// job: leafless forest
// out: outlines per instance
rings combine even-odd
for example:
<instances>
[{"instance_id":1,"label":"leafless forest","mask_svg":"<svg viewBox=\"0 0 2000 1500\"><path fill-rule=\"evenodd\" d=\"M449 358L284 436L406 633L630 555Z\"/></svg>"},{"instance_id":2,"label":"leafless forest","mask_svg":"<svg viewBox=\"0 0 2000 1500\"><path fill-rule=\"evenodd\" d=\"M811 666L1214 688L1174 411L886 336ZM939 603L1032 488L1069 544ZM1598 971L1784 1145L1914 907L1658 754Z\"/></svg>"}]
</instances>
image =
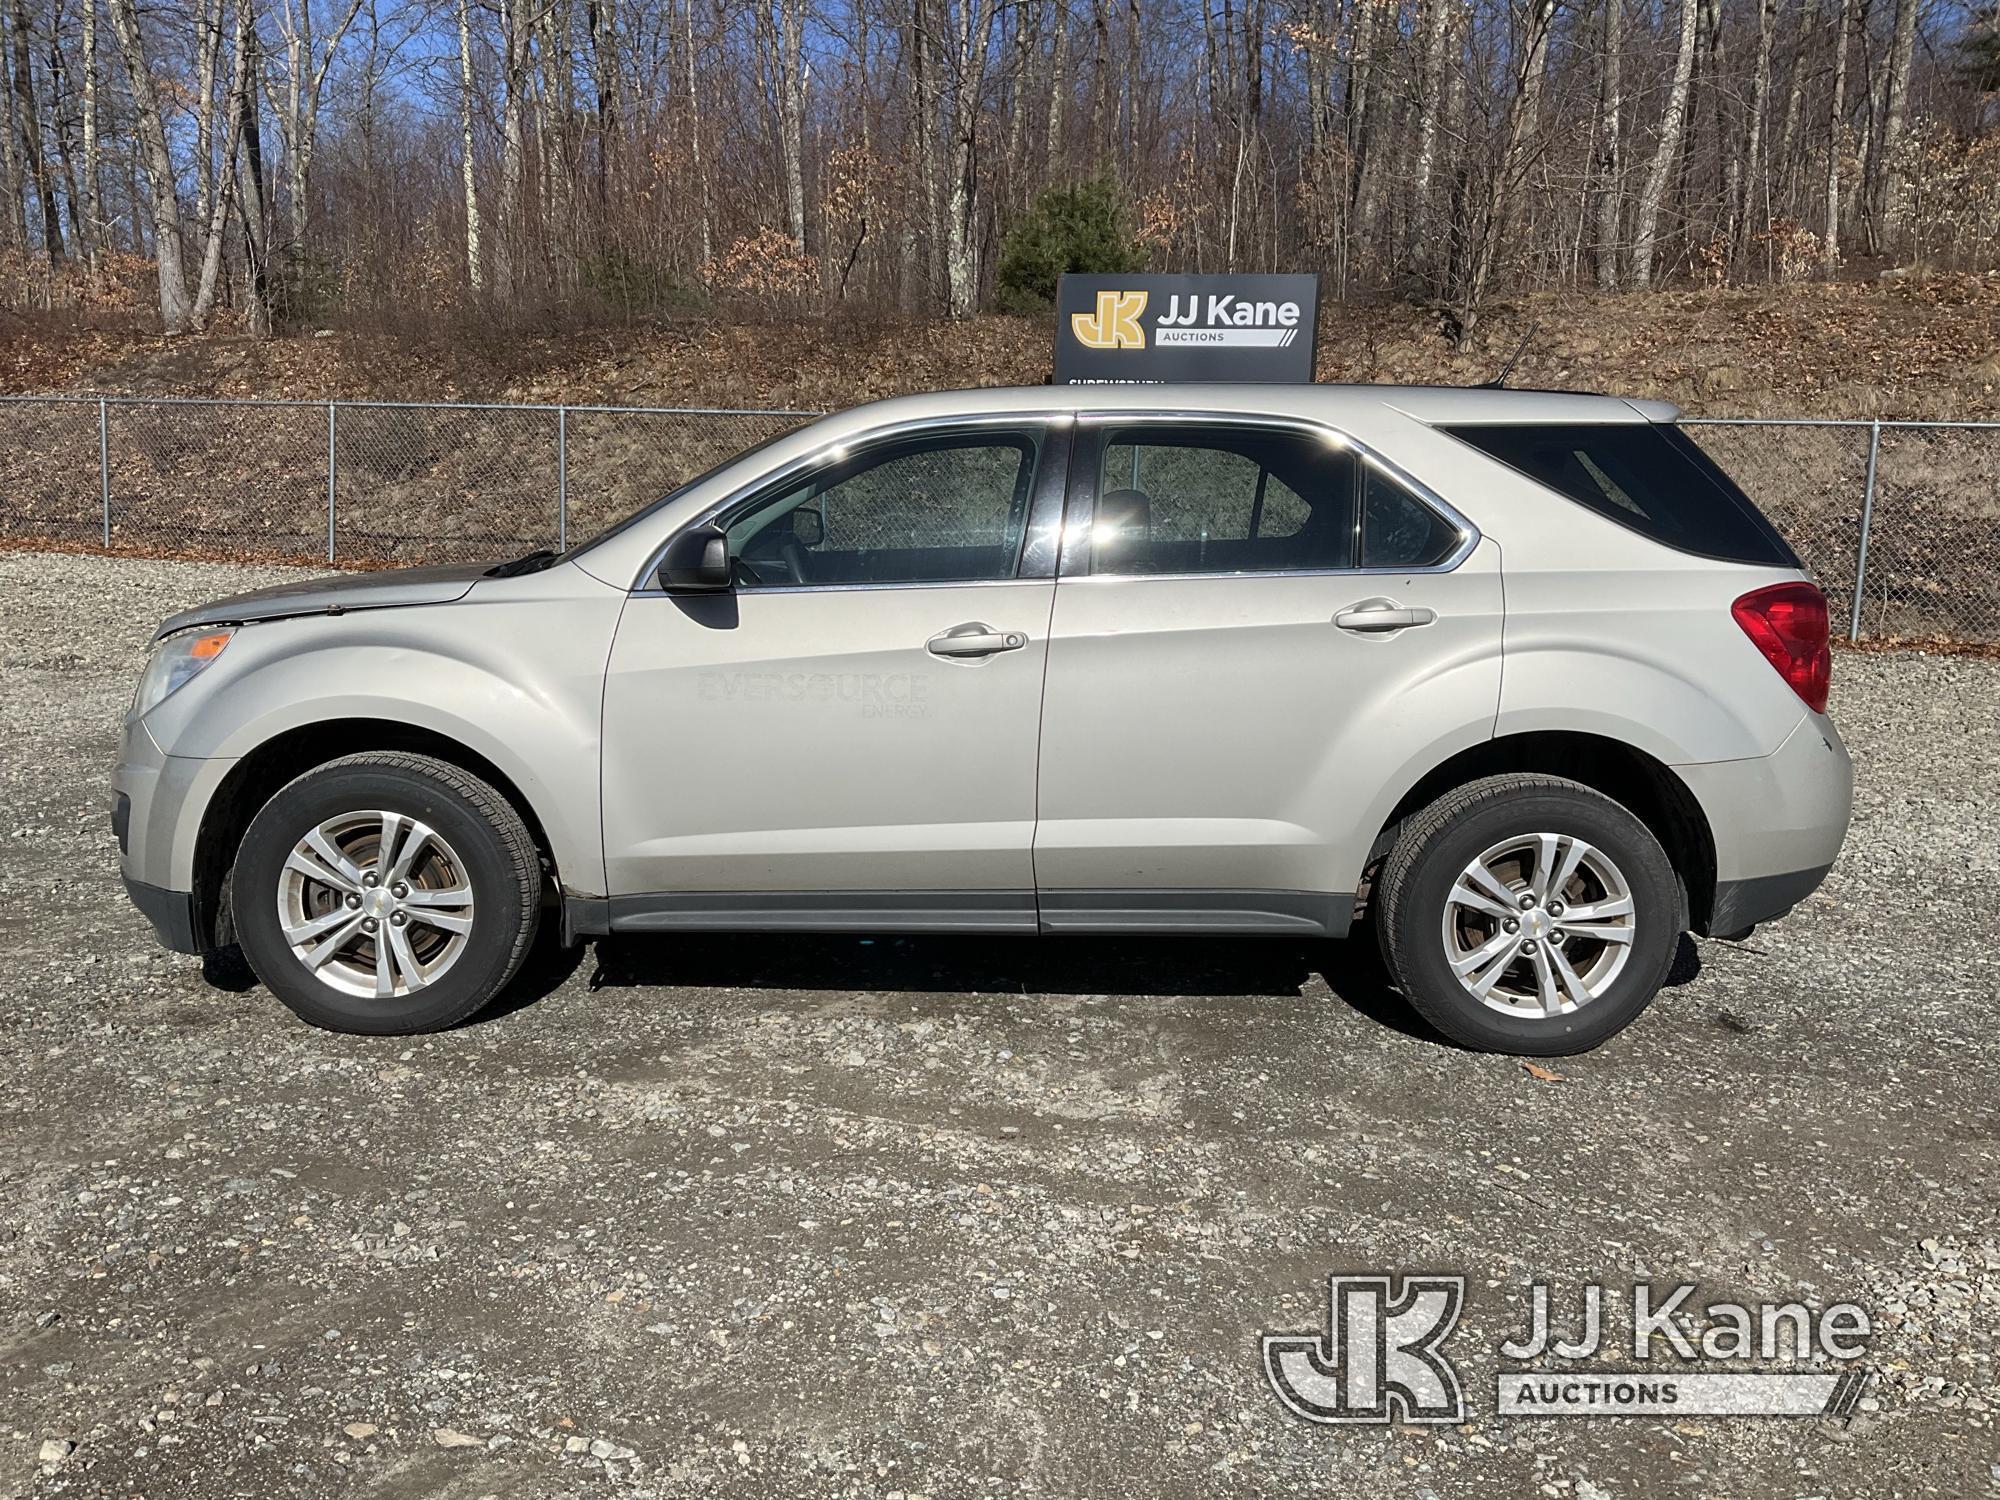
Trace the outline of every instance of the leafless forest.
<instances>
[{"instance_id":1,"label":"leafless forest","mask_svg":"<svg viewBox=\"0 0 2000 1500\"><path fill-rule=\"evenodd\" d=\"M228 320L241 327L410 326L441 316L595 321L743 308L786 317L838 310L965 316L989 301L1002 244L1043 189L1096 178L1109 183L1135 254L1159 270L1319 269L1333 295L1387 291L1439 304L1467 338L1484 301L1503 289L1771 282L1830 276L1857 262L1985 271L2000 254L2000 143L1984 91L2000 77L1986 17L1937 0L822 0L2 0L0 306L31 317L136 301L174 332Z\"/></svg>"}]
</instances>

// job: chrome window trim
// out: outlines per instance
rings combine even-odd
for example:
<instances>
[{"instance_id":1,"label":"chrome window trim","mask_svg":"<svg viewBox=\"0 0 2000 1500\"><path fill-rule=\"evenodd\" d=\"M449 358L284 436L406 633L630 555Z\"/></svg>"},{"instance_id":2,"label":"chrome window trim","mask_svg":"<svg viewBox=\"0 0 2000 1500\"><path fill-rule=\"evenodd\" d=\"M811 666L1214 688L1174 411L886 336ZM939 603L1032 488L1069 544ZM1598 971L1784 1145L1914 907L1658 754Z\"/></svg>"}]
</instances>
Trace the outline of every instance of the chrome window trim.
<instances>
[{"instance_id":1,"label":"chrome window trim","mask_svg":"<svg viewBox=\"0 0 2000 1500\"><path fill-rule=\"evenodd\" d=\"M1460 542L1439 562L1419 567L1308 568L1157 573L1103 573L1075 569L1072 551L1066 545L1058 566L1057 578L1064 583L1098 579L1126 581L1182 581L1217 578L1416 576L1449 573L1464 563L1476 549L1483 535L1472 521L1431 488L1376 449L1343 430L1316 418L1254 413L1232 413L1210 409L1155 409L1120 411L1099 408L1076 413L1079 437L1085 425L1121 426L1149 424L1206 425L1276 429L1324 439L1352 453L1404 489L1458 531ZM1066 513L1064 525L1066 542L1073 521ZM1072 476L1071 494L1076 493L1077 479ZM1090 499L1093 514L1096 496L1093 487ZM1361 524L1358 509L1354 525Z\"/></svg>"},{"instance_id":2,"label":"chrome window trim","mask_svg":"<svg viewBox=\"0 0 2000 1500\"><path fill-rule=\"evenodd\" d=\"M995 427L1016 428L1033 423L1054 430L1073 422L1074 411L1044 408L987 413L969 413L910 419L871 428L843 439L831 439L791 462L756 476L663 537L635 579L630 592L636 595L664 595L669 592L649 582L656 579L668 544L684 530L712 523L739 505L746 504L817 467L842 460L853 450L928 432ZM755 589L750 592L812 592L832 589L937 587L1008 582L1050 582L1046 579L1018 579L961 580L954 583L916 583L797 585ZM1032 525L1034 505L1031 494L1029 520Z\"/></svg>"},{"instance_id":3,"label":"chrome window trim","mask_svg":"<svg viewBox=\"0 0 2000 1500\"><path fill-rule=\"evenodd\" d=\"M1011 587L1052 587L1057 580L1051 576L960 580L768 585L754 586L744 591L760 597L766 596L844 592L924 590ZM634 597L665 597L669 591L654 589L633 591Z\"/></svg>"}]
</instances>

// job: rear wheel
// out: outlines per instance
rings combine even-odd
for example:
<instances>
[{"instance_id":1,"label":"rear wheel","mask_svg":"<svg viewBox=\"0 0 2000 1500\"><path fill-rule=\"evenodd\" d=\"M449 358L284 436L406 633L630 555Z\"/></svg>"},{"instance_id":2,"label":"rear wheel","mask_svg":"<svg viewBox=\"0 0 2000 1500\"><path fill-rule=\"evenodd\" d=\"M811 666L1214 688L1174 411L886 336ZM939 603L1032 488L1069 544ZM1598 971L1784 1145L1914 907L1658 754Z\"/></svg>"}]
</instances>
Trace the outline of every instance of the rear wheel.
<instances>
[{"instance_id":1,"label":"rear wheel","mask_svg":"<svg viewBox=\"0 0 2000 1500\"><path fill-rule=\"evenodd\" d=\"M1683 925L1679 883L1656 837L1623 806L1579 783L1548 776L1506 775L1482 779L1450 792L1410 820L1389 852L1378 881L1377 926L1387 965L1411 1004L1442 1033L1465 1046L1524 1055L1562 1055L1594 1048L1636 1018L1664 983Z\"/></svg>"},{"instance_id":2,"label":"rear wheel","mask_svg":"<svg viewBox=\"0 0 2000 1500\"><path fill-rule=\"evenodd\" d=\"M539 917L540 867L534 844L515 808L495 789L460 768L432 757L386 752L346 757L310 771L278 791L253 820L244 837L231 887L238 941L260 979L300 1017L327 1030L403 1035L446 1028L480 1009L514 977L533 939Z\"/></svg>"}]
</instances>

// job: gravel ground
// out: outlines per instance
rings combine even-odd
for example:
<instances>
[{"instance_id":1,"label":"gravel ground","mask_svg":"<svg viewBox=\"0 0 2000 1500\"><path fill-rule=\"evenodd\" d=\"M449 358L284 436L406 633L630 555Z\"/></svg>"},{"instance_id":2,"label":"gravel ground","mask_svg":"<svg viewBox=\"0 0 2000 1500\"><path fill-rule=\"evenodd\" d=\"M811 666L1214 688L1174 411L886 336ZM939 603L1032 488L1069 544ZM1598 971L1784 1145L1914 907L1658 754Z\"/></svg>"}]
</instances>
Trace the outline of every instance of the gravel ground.
<instances>
[{"instance_id":1,"label":"gravel ground","mask_svg":"<svg viewBox=\"0 0 2000 1500\"><path fill-rule=\"evenodd\" d=\"M160 952L117 886L105 778L149 623L175 608L277 577L274 570L0 554L0 618L11 641L0 936L0 1494L560 1494L1166 1494L1957 1496L2000 1491L1994 1327L2000 1284L1995 945L2000 932L2000 663L1916 655L1841 656L1835 702L1862 776L1854 833L1821 895L1744 944L1688 943L1672 989L1611 1045L1538 1074L1425 1037L1354 944L755 938L614 943L538 958L532 986L506 1011L430 1040L339 1037L306 1029L259 989L208 984L199 961ZM1698 1281L1700 1298L1859 1300L1877 1316L1876 1384L1853 1419L1494 1419L1495 1343L1522 1325L1526 1281L1554 1280L1568 1322L1582 1282ZM1261 1378L1258 1333L1323 1326L1329 1272L1463 1272L1469 1304L1453 1341L1474 1413L1464 1427L1322 1427L1287 1416Z\"/></svg>"}]
</instances>

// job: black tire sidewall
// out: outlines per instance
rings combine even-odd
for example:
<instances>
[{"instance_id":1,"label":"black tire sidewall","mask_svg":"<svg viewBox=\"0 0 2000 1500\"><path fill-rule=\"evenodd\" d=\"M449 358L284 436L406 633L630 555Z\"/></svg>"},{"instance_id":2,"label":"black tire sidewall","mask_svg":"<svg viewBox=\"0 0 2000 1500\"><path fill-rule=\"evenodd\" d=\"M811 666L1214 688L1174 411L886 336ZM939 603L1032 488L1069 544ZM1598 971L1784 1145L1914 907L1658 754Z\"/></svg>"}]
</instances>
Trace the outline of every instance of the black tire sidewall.
<instances>
[{"instance_id":1,"label":"black tire sidewall","mask_svg":"<svg viewBox=\"0 0 2000 1500\"><path fill-rule=\"evenodd\" d=\"M232 900L239 941L253 968L273 993L304 1020L330 1030L375 1034L409 1034L446 1026L475 1010L510 976L524 919L520 874L502 832L449 785L417 772L391 767L343 766L314 771L281 789L253 819L241 846L232 883ZM430 825L458 853L473 891L475 919L467 948L445 974L414 996L385 1000L353 996L321 982L301 965L283 936L276 907L279 878L291 851L310 828L342 813L377 809L402 813Z\"/></svg>"},{"instance_id":2,"label":"black tire sidewall","mask_svg":"<svg viewBox=\"0 0 2000 1500\"><path fill-rule=\"evenodd\" d=\"M1413 1006L1448 1036L1466 1045L1517 1055L1561 1055L1590 1050L1630 1024L1645 1008L1666 978L1682 930L1680 887L1667 857L1647 827L1623 808L1599 795L1555 789L1525 789L1472 810L1431 837L1415 858L1395 915L1393 965ZM1450 966L1440 938L1445 904L1458 877L1480 853L1512 836L1540 832L1577 836L1602 849L1632 886L1638 934L1625 967L1608 991L1573 1012L1550 1017L1509 1017L1467 994Z\"/></svg>"}]
</instances>

